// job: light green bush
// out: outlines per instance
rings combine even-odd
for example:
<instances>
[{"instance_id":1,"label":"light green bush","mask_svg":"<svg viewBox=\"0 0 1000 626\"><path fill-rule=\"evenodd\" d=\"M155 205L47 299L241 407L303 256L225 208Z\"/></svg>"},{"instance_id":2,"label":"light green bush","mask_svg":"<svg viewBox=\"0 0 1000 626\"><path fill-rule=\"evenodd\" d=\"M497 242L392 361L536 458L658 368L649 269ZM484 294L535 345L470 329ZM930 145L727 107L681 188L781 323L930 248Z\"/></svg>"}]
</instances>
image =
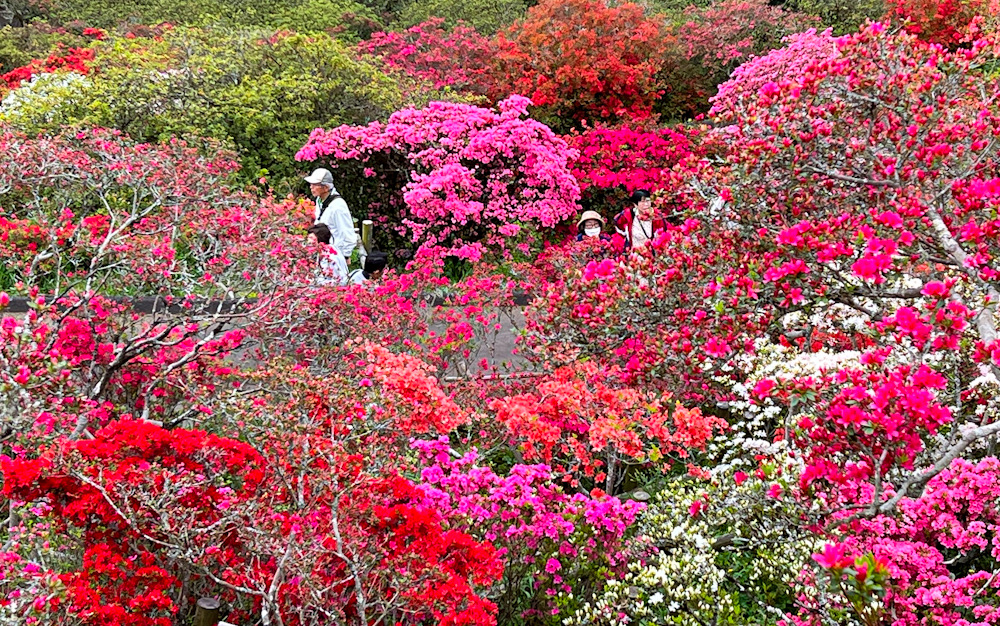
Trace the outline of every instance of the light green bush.
<instances>
[{"instance_id":1,"label":"light green bush","mask_svg":"<svg viewBox=\"0 0 1000 626\"><path fill-rule=\"evenodd\" d=\"M314 128L365 123L386 116L403 103L397 84L375 67L355 58L347 46L325 35L286 34L271 36L262 33L232 32L215 29L178 29L167 32L162 40L114 38L99 44L93 73L84 81L42 81L39 87L11 93L15 100L0 108L0 119L30 133L53 130L61 125L78 124L116 128L143 142L189 135L215 138L231 144L242 158L244 182L267 176L280 193L300 183L293 156Z\"/></svg>"},{"instance_id":2,"label":"light green bush","mask_svg":"<svg viewBox=\"0 0 1000 626\"><path fill-rule=\"evenodd\" d=\"M832 28L835 35L840 35L854 32L868 20L877 20L885 14L885 4L883 0L787 0L784 6L790 10L798 11L819 17L824 27Z\"/></svg>"},{"instance_id":3,"label":"light green bush","mask_svg":"<svg viewBox=\"0 0 1000 626\"><path fill-rule=\"evenodd\" d=\"M78 32L65 29L58 29L39 23L17 28L9 26L0 28L0 73L5 73L15 68L26 65L34 59L44 59L61 44L66 47L80 47L89 45L93 39L84 37Z\"/></svg>"},{"instance_id":4,"label":"light green bush","mask_svg":"<svg viewBox=\"0 0 1000 626\"><path fill-rule=\"evenodd\" d=\"M377 14L370 8L353 0L301 0L300 2L288 3L275 8L275 12L268 17L267 24L278 28L292 30L299 32L328 32L342 39L356 41L369 37L372 33L383 29L383 24Z\"/></svg>"},{"instance_id":5,"label":"light green bush","mask_svg":"<svg viewBox=\"0 0 1000 626\"><path fill-rule=\"evenodd\" d=\"M303 32L312 32L333 29L351 39L361 37L381 26L377 12L370 8L353 0L284 0L277 2L262 0L53 0L47 18L55 24L65 24L77 21L93 26L109 29L127 24L157 25L164 22L176 25L197 26L220 24L232 27L288 28Z\"/></svg>"},{"instance_id":6,"label":"light green bush","mask_svg":"<svg viewBox=\"0 0 1000 626\"><path fill-rule=\"evenodd\" d=\"M526 0L468 0L464 2L454 2L450 0L415 0L401 10L396 25L397 31L426 21L432 17L444 18L444 26L452 28L461 20L483 34L491 35L524 15L529 4Z\"/></svg>"}]
</instances>

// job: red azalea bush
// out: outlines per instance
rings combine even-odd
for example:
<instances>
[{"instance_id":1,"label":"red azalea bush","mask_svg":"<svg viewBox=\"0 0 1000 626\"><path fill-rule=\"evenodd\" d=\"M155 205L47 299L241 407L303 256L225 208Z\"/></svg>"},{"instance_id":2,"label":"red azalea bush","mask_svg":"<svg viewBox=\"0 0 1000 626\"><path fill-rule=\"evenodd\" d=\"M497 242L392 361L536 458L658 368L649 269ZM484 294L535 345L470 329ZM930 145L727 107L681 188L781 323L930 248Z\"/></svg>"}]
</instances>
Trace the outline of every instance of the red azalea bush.
<instances>
[{"instance_id":1,"label":"red azalea bush","mask_svg":"<svg viewBox=\"0 0 1000 626\"><path fill-rule=\"evenodd\" d=\"M700 139L704 129L696 127L687 128L681 127L648 129L637 127L604 128L598 127L566 135L566 142L580 154L572 166L572 173L579 180L584 207L596 210L609 220L627 205L627 196L639 188L652 192L675 188L678 182L677 176L688 168L685 162L705 154Z\"/></svg>"},{"instance_id":2,"label":"red azalea bush","mask_svg":"<svg viewBox=\"0 0 1000 626\"><path fill-rule=\"evenodd\" d=\"M92 48L69 47L65 49L59 44L56 49L45 60L36 60L25 66L12 69L1 75L0 79L5 85L8 90L18 88L22 82L30 80L34 75L62 70L85 75L89 73L90 69L89 62L93 60L95 52Z\"/></svg>"},{"instance_id":3,"label":"red azalea bush","mask_svg":"<svg viewBox=\"0 0 1000 626\"><path fill-rule=\"evenodd\" d=\"M585 192L592 187L600 189L621 188L630 193L637 189L655 191L667 186L673 181L670 173L673 167L698 154L698 138L702 130L698 128L686 129L681 127L654 129L650 130L630 127L610 128L599 127L568 135L567 140L570 146L579 152L579 158L573 163L573 173L580 182L581 191Z\"/></svg>"},{"instance_id":4,"label":"red azalea bush","mask_svg":"<svg viewBox=\"0 0 1000 626\"><path fill-rule=\"evenodd\" d=\"M644 467L665 470L676 460L687 460L705 445L717 430L725 430L725 421L702 414L698 408L688 410L665 394L645 393L639 389L618 387L602 382L607 373L591 363L557 369L552 375L536 379L532 392L508 396L493 401L491 407L507 430L508 436L523 453L525 460L545 463L575 487L584 479L612 495L618 493L630 467Z\"/></svg>"},{"instance_id":5,"label":"red azalea bush","mask_svg":"<svg viewBox=\"0 0 1000 626\"><path fill-rule=\"evenodd\" d=\"M628 2L612 6L600 0L573 0L569 2L552 0L541 2L530 9L526 17L498 35L499 89L528 96L537 108L540 116L551 123L577 124L583 121L611 123L621 121L626 123L649 118L662 87L655 78L663 68L671 41L660 21L646 16L642 7Z\"/></svg>"},{"instance_id":6,"label":"red azalea bush","mask_svg":"<svg viewBox=\"0 0 1000 626\"><path fill-rule=\"evenodd\" d=\"M886 19L902 23L906 31L926 41L948 47L955 47L966 40L970 34L970 28L975 18L990 15L990 0L946 0L931 2L923 0L890 0L886 5Z\"/></svg>"},{"instance_id":7,"label":"red azalea bush","mask_svg":"<svg viewBox=\"0 0 1000 626\"><path fill-rule=\"evenodd\" d=\"M818 21L813 17L788 11L779 6L772 6L762 0L725 0L705 7L690 6L684 13L685 20L678 26L678 40L687 59L700 59L702 63L717 68L719 75L728 76L735 67L755 56L778 48L784 37L805 30Z\"/></svg>"},{"instance_id":8,"label":"red azalea bush","mask_svg":"<svg viewBox=\"0 0 1000 626\"><path fill-rule=\"evenodd\" d=\"M6 496L30 501L43 497L54 505L37 511L38 520L80 533L88 555L102 551L106 574L122 574L115 565L143 553L151 557L169 549L168 571L158 567L138 571L129 584L145 592L129 599L129 587L119 587L111 598L74 597L24 605L24 617L79 612L85 624L98 615L153 619L166 624L179 607L168 598L180 586L187 588L185 596L209 584L222 586L235 611L260 615L263 622L312 623L347 614L367 624L367 615L411 613L445 622L489 624L496 607L477 596L471 585L490 583L503 570L492 547L444 527L439 512L416 503L417 491L402 478L368 479L348 469L351 480L366 484L363 491L336 489L338 468L330 468L332 484L310 486L308 502L298 501L285 484L263 484L264 479L283 476L249 445L195 431L167 430L147 423L125 420L95 433L95 440L74 444L54 459L43 449L36 461L18 460L4 465ZM26 591L47 573L27 567L12 578ZM95 577L92 563L85 558L79 571L60 574L67 582ZM297 605L309 599L321 602L305 613ZM401 594L386 593L402 583L408 588ZM361 549L378 556L374 562L360 555ZM153 588L142 588L143 578L152 576ZM353 571L354 585L340 582ZM327 549L318 553L313 547L316 540ZM328 446L314 450L320 455L331 452ZM107 465L116 469L113 473L101 472Z\"/></svg>"},{"instance_id":9,"label":"red azalea bush","mask_svg":"<svg viewBox=\"0 0 1000 626\"><path fill-rule=\"evenodd\" d=\"M27 66L36 66L55 52L65 52L72 49L84 49L95 40L102 40L108 35L104 30L71 25L67 27L55 26L42 20L35 20L16 28L5 29L0 34L0 73Z\"/></svg>"}]
</instances>

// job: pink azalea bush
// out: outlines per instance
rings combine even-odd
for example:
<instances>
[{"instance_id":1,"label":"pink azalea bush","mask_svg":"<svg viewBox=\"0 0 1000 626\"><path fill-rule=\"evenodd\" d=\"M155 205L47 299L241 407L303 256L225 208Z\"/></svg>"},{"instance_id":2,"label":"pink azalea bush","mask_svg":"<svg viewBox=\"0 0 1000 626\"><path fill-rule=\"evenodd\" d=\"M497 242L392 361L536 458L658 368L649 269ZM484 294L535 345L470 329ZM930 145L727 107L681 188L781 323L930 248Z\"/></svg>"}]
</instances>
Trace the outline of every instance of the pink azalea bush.
<instances>
[{"instance_id":1,"label":"pink azalea bush","mask_svg":"<svg viewBox=\"0 0 1000 626\"><path fill-rule=\"evenodd\" d=\"M343 126L332 130L316 129L295 157L302 162L332 158L332 167L342 167L345 161L363 166L365 178L381 179L365 196L370 216L387 228L396 230L421 250L436 249L463 259L477 260L488 254L507 255L517 248L526 253L538 229L552 227L578 212L579 186L568 169L574 153L544 125L525 117L530 100L514 95L498 104L498 111L462 104L434 102L423 109L407 109L393 114L385 124L376 121L364 127Z\"/></svg>"},{"instance_id":2,"label":"pink azalea bush","mask_svg":"<svg viewBox=\"0 0 1000 626\"><path fill-rule=\"evenodd\" d=\"M1000 464L994 456L975 463L961 459L956 460L929 482L921 498L904 497L899 504L899 515L884 515L856 522L854 531L841 543L828 544L814 559L820 570L819 585L830 592L834 602L864 618L866 623L883 623L892 616L893 623L907 626L927 623L928 619L941 624L996 624L1000 619L1000 584L987 564L1000 558L1000 544L997 533L1000 528L1000 481ZM802 597L803 609L792 621L801 626L818 624L823 613L814 594Z\"/></svg>"},{"instance_id":3,"label":"pink azalea bush","mask_svg":"<svg viewBox=\"0 0 1000 626\"><path fill-rule=\"evenodd\" d=\"M555 476L547 465L514 465L505 477L478 463L478 454L473 450L456 459L450 455L447 437L436 440L414 441L412 445L419 451L424 462L420 486L425 502L439 510L459 528L498 547L507 565L505 585L499 589L498 605L512 609L522 604L525 617L541 611L547 614L559 614L553 599L555 595L591 587L613 571L624 571L626 564L623 540L644 505L606 496L593 497L578 493L568 494L555 484ZM532 591L527 603L519 596L524 581Z\"/></svg>"},{"instance_id":4,"label":"pink azalea bush","mask_svg":"<svg viewBox=\"0 0 1000 626\"><path fill-rule=\"evenodd\" d=\"M837 56L836 39L829 30L818 32L813 28L800 33L785 37L785 46L750 60L735 69L728 80L719 85L717 94L711 100L713 105L710 114L715 115L724 115L740 106L739 98L759 91L764 85L772 82L791 81L816 62Z\"/></svg>"}]
</instances>

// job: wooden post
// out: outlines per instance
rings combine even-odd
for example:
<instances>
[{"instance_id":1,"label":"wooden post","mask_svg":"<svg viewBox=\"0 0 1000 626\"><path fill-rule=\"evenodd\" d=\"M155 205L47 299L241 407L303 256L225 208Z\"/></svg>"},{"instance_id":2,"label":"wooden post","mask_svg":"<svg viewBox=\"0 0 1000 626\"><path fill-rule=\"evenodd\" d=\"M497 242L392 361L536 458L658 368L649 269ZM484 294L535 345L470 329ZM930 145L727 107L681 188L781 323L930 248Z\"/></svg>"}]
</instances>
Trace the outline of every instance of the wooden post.
<instances>
[{"instance_id":1,"label":"wooden post","mask_svg":"<svg viewBox=\"0 0 1000 626\"><path fill-rule=\"evenodd\" d=\"M361 228L361 239L366 255L372 251L373 223L371 220L363 220Z\"/></svg>"},{"instance_id":2,"label":"wooden post","mask_svg":"<svg viewBox=\"0 0 1000 626\"><path fill-rule=\"evenodd\" d=\"M220 603L218 599L206 597L198 600L196 606L196 611L194 621L194 626L216 626L219 622L219 615Z\"/></svg>"}]
</instances>

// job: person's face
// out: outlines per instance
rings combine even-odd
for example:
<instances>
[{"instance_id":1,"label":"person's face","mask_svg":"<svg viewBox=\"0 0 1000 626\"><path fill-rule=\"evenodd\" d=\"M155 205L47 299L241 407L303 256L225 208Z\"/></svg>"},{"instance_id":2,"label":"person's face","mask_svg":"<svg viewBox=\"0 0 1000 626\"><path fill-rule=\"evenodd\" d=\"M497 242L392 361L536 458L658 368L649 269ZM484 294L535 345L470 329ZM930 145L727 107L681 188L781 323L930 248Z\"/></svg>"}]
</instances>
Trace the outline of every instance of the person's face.
<instances>
[{"instance_id":1,"label":"person's face","mask_svg":"<svg viewBox=\"0 0 1000 626\"><path fill-rule=\"evenodd\" d=\"M328 194L329 189L325 184L319 183L310 183L309 185L311 194L315 197L323 197Z\"/></svg>"},{"instance_id":2,"label":"person's face","mask_svg":"<svg viewBox=\"0 0 1000 626\"><path fill-rule=\"evenodd\" d=\"M643 198L637 205L637 214L640 220L649 220L653 219L653 212L651 199L647 198Z\"/></svg>"},{"instance_id":3,"label":"person's face","mask_svg":"<svg viewBox=\"0 0 1000 626\"><path fill-rule=\"evenodd\" d=\"M593 219L589 219L584 222L584 229L589 229L600 228L600 224L598 220Z\"/></svg>"},{"instance_id":4,"label":"person's face","mask_svg":"<svg viewBox=\"0 0 1000 626\"><path fill-rule=\"evenodd\" d=\"M309 244L314 246L318 245L318 241L317 236L313 233L308 233L308 238Z\"/></svg>"}]
</instances>

